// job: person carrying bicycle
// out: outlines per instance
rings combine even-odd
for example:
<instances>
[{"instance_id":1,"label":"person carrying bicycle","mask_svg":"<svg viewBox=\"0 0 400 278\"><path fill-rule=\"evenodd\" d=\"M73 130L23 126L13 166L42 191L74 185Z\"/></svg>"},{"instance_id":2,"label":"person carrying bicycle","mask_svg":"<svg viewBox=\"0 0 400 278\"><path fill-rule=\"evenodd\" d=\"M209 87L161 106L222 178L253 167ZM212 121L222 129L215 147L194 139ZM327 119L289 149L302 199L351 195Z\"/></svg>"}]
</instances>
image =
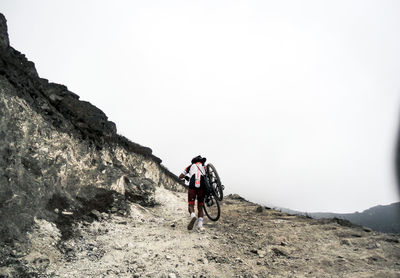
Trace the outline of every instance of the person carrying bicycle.
<instances>
[{"instance_id":1,"label":"person carrying bicycle","mask_svg":"<svg viewBox=\"0 0 400 278\"><path fill-rule=\"evenodd\" d=\"M179 179L185 179L189 180L188 199L188 204L190 216L190 220L188 226L187 225L188 230L192 230L195 223L197 219L196 218L195 211L194 207L196 198L197 196L198 218L198 228L200 231L204 231L203 222L203 210L205 194L205 184L204 177L206 173L205 165L206 159L198 155L191 160L191 164L185 168L183 172L180 174Z\"/></svg>"}]
</instances>

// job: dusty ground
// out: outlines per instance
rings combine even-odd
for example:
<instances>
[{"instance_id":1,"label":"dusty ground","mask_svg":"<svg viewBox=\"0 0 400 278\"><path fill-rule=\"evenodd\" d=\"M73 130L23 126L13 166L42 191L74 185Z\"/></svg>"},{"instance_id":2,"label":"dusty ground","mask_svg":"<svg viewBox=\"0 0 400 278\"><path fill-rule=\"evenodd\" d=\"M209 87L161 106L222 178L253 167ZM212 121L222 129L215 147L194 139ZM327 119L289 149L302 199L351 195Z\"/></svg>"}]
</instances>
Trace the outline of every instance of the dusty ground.
<instances>
[{"instance_id":1,"label":"dusty ground","mask_svg":"<svg viewBox=\"0 0 400 278\"><path fill-rule=\"evenodd\" d=\"M206 232L202 233L195 230L187 231L188 216L185 193L176 193L160 188L156 192L157 207L145 208L132 204L129 217L103 213L102 219L91 223L81 223L76 228L80 235L58 244L59 236L54 231L55 227L45 223L41 223L36 235L36 252L31 252L29 262L44 273L39 277L400 277L400 235L387 235L356 227L347 227L347 222L328 220L315 220L303 217L293 216L272 210L258 208L259 206L240 199L226 198L223 203L221 219L217 222L212 222L205 219ZM42 247L54 245L54 249Z\"/></svg>"}]
</instances>

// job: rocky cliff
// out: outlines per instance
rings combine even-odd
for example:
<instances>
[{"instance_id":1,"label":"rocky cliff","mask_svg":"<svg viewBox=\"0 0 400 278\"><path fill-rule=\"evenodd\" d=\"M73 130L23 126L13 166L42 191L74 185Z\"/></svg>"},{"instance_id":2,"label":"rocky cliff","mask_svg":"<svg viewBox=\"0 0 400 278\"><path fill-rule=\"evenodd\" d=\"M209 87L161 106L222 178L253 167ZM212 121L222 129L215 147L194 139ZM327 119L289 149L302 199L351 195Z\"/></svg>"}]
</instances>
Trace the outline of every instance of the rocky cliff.
<instances>
[{"instance_id":1,"label":"rocky cliff","mask_svg":"<svg viewBox=\"0 0 400 278\"><path fill-rule=\"evenodd\" d=\"M126 213L126 201L132 201L147 206L155 205L154 195L155 187L160 186L174 190L184 189L178 182L177 177L160 164L162 160L153 155L151 149L134 143L116 133L116 124L109 121L103 112L88 102L78 100L79 96L71 92L65 86L49 82L45 79L39 77L34 65L22 54L10 46L5 17L0 14L0 224L0 232L1 256L0 265L4 263L9 251L17 244L27 240L26 235L35 224L35 219L42 219L57 224L61 232L61 236L67 238L71 232L71 225L77 220L92 216L92 211Z\"/></svg>"}]
</instances>

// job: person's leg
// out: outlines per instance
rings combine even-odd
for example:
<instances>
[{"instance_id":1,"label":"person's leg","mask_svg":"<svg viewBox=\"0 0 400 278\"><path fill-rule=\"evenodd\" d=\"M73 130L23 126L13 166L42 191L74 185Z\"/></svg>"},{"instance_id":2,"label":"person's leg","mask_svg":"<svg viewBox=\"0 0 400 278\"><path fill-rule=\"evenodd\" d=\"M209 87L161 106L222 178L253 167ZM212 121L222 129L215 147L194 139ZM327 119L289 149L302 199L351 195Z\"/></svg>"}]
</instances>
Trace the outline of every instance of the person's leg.
<instances>
[{"instance_id":1,"label":"person's leg","mask_svg":"<svg viewBox=\"0 0 400 278\"><path fill-rule=\"evenodd\" d=\"M205 193L204 189L197 189L197 196L198 212L198 217L203 217L204 213L203 214L203 209L204 203Z\"/></svg>"},{"instance_id":2,"label":"person's leg","mask_svg":"<svg viewBox=\"0 0 400 278\"><path fill-rule=\"evenodd\" d=\"M191 215L194 214L195 210L194 211L194 207L196 196L196 190L194 189L188 189L188 208L189 212Z\"/></svg>"},{"instance_id":3,"label":"person's leg","mask_svg":"<svg viewBox=\"0 0 400 278\"><path fill-rule=\"evenodd\" d=\"M189 212L191 215L191 219L188 225L188 230L190 230L192 229L195 222L197 218L194 212L194 205L196 197L196 190L194 189L189 189L188 192L188 204Z\"/></svg>"},{"instance_id":4,"label":"person's leg","mask_svg":"<svg viewBox=\"0 0 400 278\"><path fill-rule=\"evenodd\" d=\"M194 205L189 205L188 208L188 210L190 214L194 213Z\"/></svg>"},{"instance_id":5,"label":"person's leg","mask_svg":"<svg viewBox=\"0 0 400 278\"><path fill-rule=\"evenodd\" d=\"M198 213L198 227L202 229L203 227L203 218L204 214L203 211L204 201L205 193L203 189L198 189L197 191L197 195Z\"/></svg>"}]
</instances>

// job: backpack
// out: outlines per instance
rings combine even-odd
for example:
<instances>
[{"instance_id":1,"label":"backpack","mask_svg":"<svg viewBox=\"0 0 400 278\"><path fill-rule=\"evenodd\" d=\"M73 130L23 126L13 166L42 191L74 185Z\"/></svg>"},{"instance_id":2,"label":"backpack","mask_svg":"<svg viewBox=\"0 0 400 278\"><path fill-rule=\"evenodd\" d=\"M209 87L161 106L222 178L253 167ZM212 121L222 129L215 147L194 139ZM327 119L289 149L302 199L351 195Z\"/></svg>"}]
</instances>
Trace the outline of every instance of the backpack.
<instances>
[{"instance_id":1,"label":"backpack","mask_svg":"<svg viewBox=\"0 0 400 278\"><path fill-rule=\"evenodd\" d=\"M205 190L205 195L210 195L212 192L212 188L208 178L207 173L203 173L197 165L196 166L198 169L202 174L203 180L204 180Z\"/></svg>"}]
</instances>

